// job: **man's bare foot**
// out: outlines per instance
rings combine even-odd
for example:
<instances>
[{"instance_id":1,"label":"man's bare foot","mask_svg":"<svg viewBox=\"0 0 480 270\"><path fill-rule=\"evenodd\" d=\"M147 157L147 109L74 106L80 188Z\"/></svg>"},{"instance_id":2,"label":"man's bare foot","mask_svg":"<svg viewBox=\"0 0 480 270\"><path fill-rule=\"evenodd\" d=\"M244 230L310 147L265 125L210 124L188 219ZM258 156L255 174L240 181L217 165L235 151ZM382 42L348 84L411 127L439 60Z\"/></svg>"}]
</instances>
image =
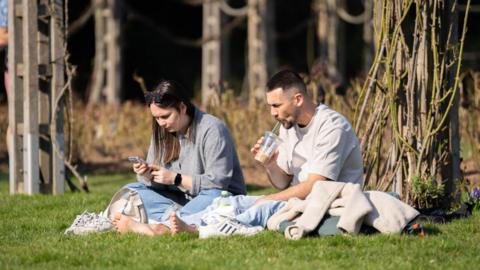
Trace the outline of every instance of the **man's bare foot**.
<instances>
[{"instance_id":1,"label":"man's bare foot","mask_svg":"<svg viewBox=\"0 0 480 270\"><path fill-rule=\"evenodd\" d=\"M196 227L196 226L187 224L183 221L177 216L175 211L173 211L170 215L170 226L171 224L170 231L173 234L184 232L197 233L198 231Z\"/></svg>"}]
</instances>

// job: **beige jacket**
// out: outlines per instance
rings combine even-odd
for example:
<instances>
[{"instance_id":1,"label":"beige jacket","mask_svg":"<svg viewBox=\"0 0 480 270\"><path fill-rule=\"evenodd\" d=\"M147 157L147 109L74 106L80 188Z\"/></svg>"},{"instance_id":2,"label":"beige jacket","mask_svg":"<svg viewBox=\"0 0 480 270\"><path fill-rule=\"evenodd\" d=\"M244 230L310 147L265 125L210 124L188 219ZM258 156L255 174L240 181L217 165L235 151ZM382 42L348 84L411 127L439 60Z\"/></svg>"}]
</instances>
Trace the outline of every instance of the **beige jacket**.
<instances>
[{"instance_id":1,"label":"beige jacket","mask_svg":"<svg viewBox=\"0 0 480 270\"><path fill-rule=\"evenodd\" d=\"M362 224L370 225L382 233L398 233L402 231L405 226L419 214L417 210L388 194L383 192L375 191L371 191L363 192L358 184L347 183L328 181L319 181L314 184L311 192L304 201L296 198L290 199L285 206L276 213L268 220L267 225L268 229L273 230L278 230L281 222L287 220L292 220L296 223L286 228L284 236L288 239L299 239L315 229L326 214L340 217L337 227L343 231L354 234L358 233Z\"/></svg>"}]
</instances>

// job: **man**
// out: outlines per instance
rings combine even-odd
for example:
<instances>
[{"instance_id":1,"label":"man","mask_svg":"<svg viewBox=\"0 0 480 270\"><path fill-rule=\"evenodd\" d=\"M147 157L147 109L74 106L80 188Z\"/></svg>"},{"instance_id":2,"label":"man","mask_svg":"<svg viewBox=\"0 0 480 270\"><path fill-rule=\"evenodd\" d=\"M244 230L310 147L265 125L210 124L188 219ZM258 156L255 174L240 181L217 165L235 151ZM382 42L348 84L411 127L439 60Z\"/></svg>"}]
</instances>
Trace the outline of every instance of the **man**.
<instances>
[{"instance_id":1,"label":"man","mask_svg":"<svg viewBox=\"0 0 480 270\"><path fill-rule=\"evenodd\" d=\"M266 88L266 98L272 116L282 124L279 135L283 142L276 153L268 160L262 163L273 186L282 191L264 197L256 202L256 206L270 200L285 201L294 197L304 199L310 193L315 182L328 180L355 183L363 185L363 164L359 141L350 123L339 113L322 104L316 106L307 94L306 87L300 75L288 70L284 70L274 75L269 81ZM253 156L257 153L264 138L260 138L251 150Z\"/></svg>"}]
</instances>

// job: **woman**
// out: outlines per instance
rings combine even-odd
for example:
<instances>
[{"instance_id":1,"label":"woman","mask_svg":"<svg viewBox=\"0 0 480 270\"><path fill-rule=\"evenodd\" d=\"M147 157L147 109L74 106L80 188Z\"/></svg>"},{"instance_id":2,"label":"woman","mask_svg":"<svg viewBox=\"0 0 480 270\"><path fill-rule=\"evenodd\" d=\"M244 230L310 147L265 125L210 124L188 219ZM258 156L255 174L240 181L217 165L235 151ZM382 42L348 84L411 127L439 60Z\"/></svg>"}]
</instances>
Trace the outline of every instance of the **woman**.
<instances>
[{"instance_id":1,"label":"woman","mask_svg":"<svg viewBox=\"0 0 480 270\"><path fill-rule=\"evenodd\" d=\"M172 80L164 80L151 92L145 94L145 100L150 109L153 118L152 127L153 134L147 157L146 163L134 163L133 169L137 176L139 182L126 185L127 187L137 190L143 201L149 220L149 224L140 224L123 215L117 214L113 222L119 232L132 231L152 235L168 232L168 228L158 223L167 223L172 213L177 212L179 217L191 215L205 209L216 197L220 196L222 190L226 190L232 194L245 194L246 190L241 169L232 138L225 124L215 117L200 111L184 96L185 91L182 86Z\"/></svg>"}]
</instances>

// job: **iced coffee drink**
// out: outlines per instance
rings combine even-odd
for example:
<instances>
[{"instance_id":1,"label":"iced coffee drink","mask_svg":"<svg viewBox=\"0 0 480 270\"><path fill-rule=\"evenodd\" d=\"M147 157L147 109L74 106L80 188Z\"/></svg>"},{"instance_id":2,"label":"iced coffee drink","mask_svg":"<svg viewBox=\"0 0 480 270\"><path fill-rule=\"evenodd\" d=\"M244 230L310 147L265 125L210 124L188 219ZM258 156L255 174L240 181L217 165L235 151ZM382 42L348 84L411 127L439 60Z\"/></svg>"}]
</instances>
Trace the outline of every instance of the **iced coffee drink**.
<instances>
[{"instance_id":1,"label":"iced coffee drink","mask_svg":"<svg viewBox=\"0 0 480 270\"><path fill-rule=\"evenodd\" d=\"M265 163L270 158L268 154L264 152L259 151L255 157L256 160L262 163Z\"/></svg>"},{"instance_id":2,"label":"iced coffee drink","mask_svg":"<svg viewBox=\"0 0 480 270\"><path fill-rule=\"evenodd\" d=\"M269 160L276 150L280 144L281 143L281 139L277 137L273 132L267 131L264 136L263 141L261 145L259 150L255 156L255 159L260 162L264 163Z\"/></svg>"}]
</instances>

